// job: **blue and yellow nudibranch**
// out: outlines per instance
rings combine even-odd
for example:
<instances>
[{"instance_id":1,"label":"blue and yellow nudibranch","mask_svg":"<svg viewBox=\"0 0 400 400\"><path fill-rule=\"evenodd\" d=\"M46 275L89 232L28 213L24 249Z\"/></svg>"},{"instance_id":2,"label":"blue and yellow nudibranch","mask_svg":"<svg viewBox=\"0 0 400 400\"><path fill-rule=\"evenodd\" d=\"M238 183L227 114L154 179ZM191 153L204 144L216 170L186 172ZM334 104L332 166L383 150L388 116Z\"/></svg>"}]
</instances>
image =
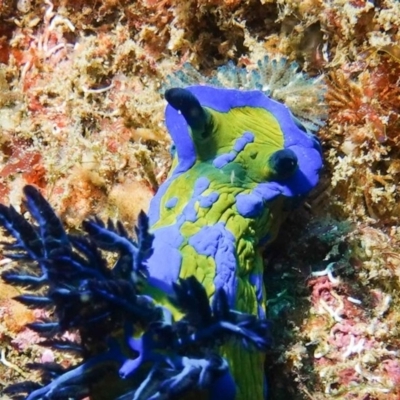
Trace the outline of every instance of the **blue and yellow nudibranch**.
<instances>
[{"instance_id":1,"label":"blue and yellow nudibranch","mask_svg":"<svg viewBox=\"0 0 400 400\"><path fill-rule=\"evenodd\" d=\"M85 221L83 235L69 236L49 205L36 189L30 186L25 188L26 206L36 223L31 225L11 207L0 206L0 223L15 239L14 243L4 245L9 257L31 261L22 273L19 267L3 272L3 279L13 284L27 286L41 293L18 295L18 300L32 307L45 307L54 310L52 320L33 323L30 327L48 337L47 345L81 354L84 361L71 369L61 370L49 365L35 365L43 374L43 384L17 384L7 389L8 393L26 393L28 400L82 398L113 400L166 399L263 399L265 395L264 352L268 340L261 249L275 238L285 216L317 183L322 163L319 141L306 130L284 105L269 98L259 91L244 91L203 86L167 89L166 125L173 142L173 161L171 171L152 201L148 215L141 213L136 231L137 241L132 240L121 224L103 223L97 219ZM59 335L67 330L78 330L82 339L79 344L60 340ZM116 262L111 269L99 249L119 253Z\"/></svg>"}]
</instances>

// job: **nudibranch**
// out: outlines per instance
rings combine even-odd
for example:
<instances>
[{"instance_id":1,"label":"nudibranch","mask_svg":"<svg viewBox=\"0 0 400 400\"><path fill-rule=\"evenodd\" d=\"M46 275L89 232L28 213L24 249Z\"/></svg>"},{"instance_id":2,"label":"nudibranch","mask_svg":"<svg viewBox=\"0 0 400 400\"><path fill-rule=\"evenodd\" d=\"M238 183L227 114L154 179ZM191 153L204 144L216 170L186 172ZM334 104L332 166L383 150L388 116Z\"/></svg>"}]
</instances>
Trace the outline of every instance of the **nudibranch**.
<instances>
[{"instance_id":1,"label":"nudibranch","mask_svg":"<svg viewBox=\"0 0 400 400\"><path fill-rule=\"evenodd\" d=\"M166 125L172 137L175 154L171 172L151 203L149 215L154 237L154 251L148 265L151 282L166 291L180 278L195 276L204 286L210 299L220 287L227 293L230 307L265 319L265 295L263 287L263 266L260 249L274 239L286 212L316 185L322 163L319 142L301 126L285 106L265 96L259 91L243 91L202 86L194 86L186 89L177 88L168 90L165 95L169 104L166 111ZM232 344L224 349L238 386L238 399L262 399L263 356ZM166 258L170 261L168 270L158 268Z\"/></svg>"},{"instance_id":2,"label":"nudibranch","mask_svg":"<svg viewBox=\"0 0 400 400\"><path fill-rule=\"evenodd\" d=\"M18 300L29 306L49 309L49 319L28 325L48 338L44 344L63 350L79 352L84 359L81 363L66 370L49 365L32 365L43 372L43 385L28 383L14 385L6 391L11 394L27 393L27 399L82 399L88 396L97 400L179 399L261 399L265 398L264 353L268 340L261 249L275 238L283 218L317 183L322 163L320 144L291 113L286 106L269 98L259 91L244 91L203 86L167 89L166 125L173 142L173 159L171 171L152 201L148 215L140 213L135 242L120 224L104 223L97 219L86 221L81 236L68 236L51 207L36 189L30 186L25 187L26 206L35 222L29 223L11 207L0 206L0 223L15 241L4 245L8 256L18 262L17 266L2 273L3 279L12 284L28 286L39 293L18 295ZM59 337L65 330L77 330L80 335L80 343L73 343ZM118 253L115 265L109 266L103 252ZM22 269L21 260L29 261Z\"/></svg>"}]
</instances>

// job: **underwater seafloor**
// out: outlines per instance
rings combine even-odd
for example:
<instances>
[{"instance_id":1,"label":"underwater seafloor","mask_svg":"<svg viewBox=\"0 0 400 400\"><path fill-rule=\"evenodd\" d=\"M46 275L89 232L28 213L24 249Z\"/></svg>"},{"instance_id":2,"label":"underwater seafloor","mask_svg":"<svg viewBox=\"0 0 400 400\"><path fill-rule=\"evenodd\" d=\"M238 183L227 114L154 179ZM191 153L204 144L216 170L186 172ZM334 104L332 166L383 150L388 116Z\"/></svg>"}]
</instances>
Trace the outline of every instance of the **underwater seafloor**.
<instances>
[{"instance_id":1,"label":"underwater seafloor","mask_svg":"<svg viewBox=\"0 0 400 400\"><path fill-rule=\"evenodd\" d=\"M163 122L164 101L161 94L167 82L181 73L208 79L230 61L251 70L274 60L288 59L276 67L279 85L292 87L286 101L301 117L326 121L317 131L324 151L325 165L319 186L282 227L280 237L265 253L268 310L274 341L266 359L270 400L309 399L395 400L400 398L400 208L399 193L400 165L400 2L393 0L184 0L60 0L0 0L0 203L11 204L21 212L22 188L27 184L35 184L50 201L70 231L78 231L82 221L92 215L121 220L131 229L140 210L145 209L159 184L165 179L170 164L169 141ZM23 326L41 316L10 299L18 293L16 289L0 282L0 393L7 384L35 378L36 373L23 366L32 361L58 361L68 367L74 360L39 346L39 336ZM296 73L287 73L291 61L299 64ZM311 77L295 81L300 71ZM134 194L134 205L125 193Z\"/></svg>"}]
</instances>

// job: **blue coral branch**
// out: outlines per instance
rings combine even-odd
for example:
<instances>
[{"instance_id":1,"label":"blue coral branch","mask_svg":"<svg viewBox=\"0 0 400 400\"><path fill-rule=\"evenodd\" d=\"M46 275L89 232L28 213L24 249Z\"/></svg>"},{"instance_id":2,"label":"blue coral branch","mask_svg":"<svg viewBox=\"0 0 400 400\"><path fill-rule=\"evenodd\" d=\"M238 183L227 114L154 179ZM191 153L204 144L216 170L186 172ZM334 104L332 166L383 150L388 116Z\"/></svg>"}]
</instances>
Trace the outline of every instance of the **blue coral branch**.
<instances>
[{"instance_id":1,"label":"blue coral branch","mask_svg":"<svg viewBox=\"0 0 400 400\"><path fill-rule=\"evenodd\" d=\"M44 253L43 255L47 258L52 258L57 255L70 255L72 249L66 233L59 218L57 216L48 202L43 197L38 190L31 186L28 185L24 187L25 201L26 206L29 212L39 225L39 231L40 240L43 245ZM32 247L32 243L29 243L29 245L24 247L27 249Z\"/></svg>"},{"instance_id":2,"label":"blue coral branch","mask_svg":"<svg viewBox=\"0 0 400 400\"><path fill-rule=\"evenodd\" d=\"M11 245L4 243L3 244L7 250L19 250L27 252L29 257L32 259L39 259L43 254L43 247L39 236L35 228L28 223L25 218L16 211L12 206L8 207L0 203L0 225L15 239L15 243ZM19 257L19 254L15 255ZM25 258L27 256L23 254Z\"/></svg>"},{"instance_id":3,"label":"blue coral branch","mask_svg":"<svg viewBox=\"0 0 400 400\"><path fill-rule=\"evenodd\" d=\"M226 399L234 399L235 386L225 359L216 353L219 345L234 337L263 349L267 344L266 338L267 324L252 316L230 310L225 290L218 290L211 306L203 285L193 277L182 279L175 285L173 302L184 315L178 322L148 294L142 293L143 287L139 282L147 278L146 261L153 250L147 215L141 212L136 229L137 243L132 239L120 223L115 224L110 221L106 225L97 218L84 223L85 234L78 236L69 236L49 204L34 187L25 187L26 206L35 222L29 223L11 207L0 206L0 223L15 241L4 245L8 250L36 264L27 269L34 274L41 272L41 277L20 272L20 265L2 273L3 279L12 284L24 284L32 287L47 284L45 293L28 293L17 296L17 300L31 308L53 309L53 319L33 322L27 326L47 339L42 344L57 349L84 355L84 361L68 370L47 364L32 364L30 368L42 370L43 386L39 388L28 383L14 385L8 389L16 397L21 393L28 392L27 400L82 398L89 395L90 387L112 371L116 379L133 379L134 387L126 389L118 399L172 399L189 391L208 390L211 398L216 398L222 383L230 394ZM62 340L59 335L68 330L79 330L81 343ZM100 249L118 254L117 263L110 268Z\"/></svg>"}]
</instances>

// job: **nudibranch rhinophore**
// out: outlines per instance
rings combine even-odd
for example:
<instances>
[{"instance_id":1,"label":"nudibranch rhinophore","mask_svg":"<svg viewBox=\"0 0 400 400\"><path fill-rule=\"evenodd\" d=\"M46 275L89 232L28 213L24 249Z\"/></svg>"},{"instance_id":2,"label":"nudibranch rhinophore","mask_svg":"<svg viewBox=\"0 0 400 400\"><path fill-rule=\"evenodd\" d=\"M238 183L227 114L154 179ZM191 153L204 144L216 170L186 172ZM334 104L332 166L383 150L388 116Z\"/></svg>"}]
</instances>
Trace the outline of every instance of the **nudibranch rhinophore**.
<instances>
[{"instance_id":1,"label":"nudibranch rhinophore","mask_svg":"<svg viewBox=\"0 0 400 400\"><path fill-rule=\"evenodd\" d=\"M83 235L68 236L51 207L36 189L30 186L25 187L26 206L36 223L28 223L13 207L0 206L0 223L14 239L14 243L4 244L8 256L16 261L22 259L31 261L22 269L19 265L2 273L2 277L11 284L28 286L41 294L24 294L16 298L31 307L40 307L54 310L48 320L30 324L30 328L48 337L45 344L63 350L79 352L84 357L81 363L66 370L58 369L51 365L35 365L43 374L43 384L16 384L7 389L8 394L28 393L27 399L82 399L88 395L97 400L213 399L240 400L265 398L264 353L268 341L261 248L275 238L283 218L317 183L322 163L320 144L290 112L286 106L267 97L259 91L244 91L193 85L185 89L175 88L167 91L166 125L174 143L172 170L152 201L148 215L140 214L136 231L137 241L132 240L121 224L103 223L97 219L85 221ZM74 343L59 338L67 329L80 332L80 343ZM111 268L100 250L119 253L116 263Z\"/></svg>"}]
</instances>

